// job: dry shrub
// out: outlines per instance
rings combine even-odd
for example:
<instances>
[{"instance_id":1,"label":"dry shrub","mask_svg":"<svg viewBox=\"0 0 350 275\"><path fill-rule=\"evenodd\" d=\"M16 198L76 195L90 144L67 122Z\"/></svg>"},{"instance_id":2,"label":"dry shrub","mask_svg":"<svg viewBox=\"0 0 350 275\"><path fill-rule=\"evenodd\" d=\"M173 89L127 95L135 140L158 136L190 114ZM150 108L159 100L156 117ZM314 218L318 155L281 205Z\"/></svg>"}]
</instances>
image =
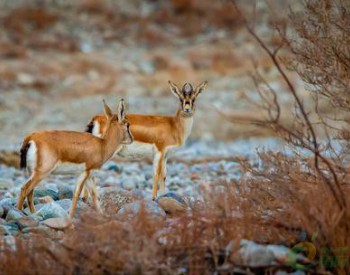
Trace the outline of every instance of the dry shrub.
<instances>
[{"instance_id":1,"label":"dry shrub","mask_svg":"<svg viewBox=\"0 0 350 275\"><path fill-rule=\"evenodd\" d=\"M51 26L59 19L58 15L48 11L45 9L37 7L26 6L24 7L20 7L16 9L12 10L12 11L2 18L2 23L4 27L11 31L15 35L32 33L33 29L37 31L43 30Z\"/></svg>"},{"instance_id":2,"label":"dry shrub","mask_svg":"<svg viewBox=\"0 0 350 275\"><path fill-rule=\"evenodd\" d=\"M130 221L124 222L117 221L112 217L97 217L87 213L82 214L79 221L74 230L67 231L62 239L57 240L49 239L35 235L25 235L18 237L0 239L0 247L2 254L0 261L1 274L35 274L39 273L52 274L90 273L99 274L113 273L150 274L158 273L167 274L211 274L215 272L232 272L235 268L240 266L238 251L241 238L249 238L261 243L278 243L288 245L292 245L297 241L301 231L285 227L281 221L287 222L289 217L282 212L278 223L273 215L267 215L266 210L276 214L281 212L276 205L261 203L260 199L266 199L266 191L259 189L251 191L253 183L243 182L221 182L203 188L203 195L207 200L194 212L170 216L165 220L155 220L146 216L144 211L140 212L139 216ZM300 220L296 219L296 227Z\"/></svg>"},{"instance_id":3,"label":"dry shrub","mask_svg":"<svg viewBox=\"0 0 350 275\"><path fill-rule=\"evenodd\" d=\"M260 97L253 107L265 112L265 118L254 119L249 122L261 127L270 129L285 140L294 153L286 156L282 152L275 154L260 154L260 166L254 167L247 162L243 163L244 170L248 173L247 182L251 187L251 197L256 193L257 210L276 207L291 219L287 220L280 216L275 216L278 221L283 221L289 227L297 227L307 232L309 236L317 231L317 238L313 240L320 253L325 248L330 250L337 257L336 252L350 247L349 200L347 194L349 189L348 180L348 140L343 135L343 142L336 145L333 139L342 136L344 132L339 125L348 125L347 113L343 113L336 117L329 117L320 111L320 102L330 104L345 111L349 109L348 92L350 85L347 65L349 48L348 31L349 10L347 1L321 1L305 0L299 12L290 12L290 21L281 22L279 17L275 23L280 37L271 44L258 34L251 23L236 3L232 1L234 8L241 14L247 30L273 63L281 78L285 83L290 97L295 107L292 114L294 121L293 126L286 125L281 118L281 95L268 83L257 66L251 76ZM314 97L314 109L307 108L285 70L285 66L297 73L308 86L309 91ZM349 273L349 265L342 266L338 261L327 267L341 274ZM292 54L290 59L280 58L279 52L282 48ZM260 196L265 192L269 199L265 200ZM348 253L343 260L348 261Z\"/></svg>"}]
</instances>

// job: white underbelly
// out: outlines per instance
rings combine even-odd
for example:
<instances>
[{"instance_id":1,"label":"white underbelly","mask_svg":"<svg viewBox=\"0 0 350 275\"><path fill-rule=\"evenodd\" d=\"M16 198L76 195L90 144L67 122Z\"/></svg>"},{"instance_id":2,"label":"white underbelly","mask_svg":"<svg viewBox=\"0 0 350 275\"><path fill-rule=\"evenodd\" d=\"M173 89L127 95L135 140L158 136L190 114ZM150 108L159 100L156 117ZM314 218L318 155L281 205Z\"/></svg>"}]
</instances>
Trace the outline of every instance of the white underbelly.
<instances>
[{"instance_id":1,"label":"white underbelly","mask_svg":"<svg viewBox=\"0 0 350 275\"><path fill-rule=\"evenodd\" d=\"M155 150L154 145L152 144L147 143L137 142L134 141L132 144L128 145L124 145L121 150L117 153L117 155L123 158L134 159L140 159L148 157L153 157Z\"/></svg>"},{"instance_id":2,"label":"white underbelly","mask_svg":"<svg viewBox=\"0 0 350 275\"><path fill-rule=\"evenodd\" d=\"M70 162L65 162L63 163L59 163L56 167L52 172L52 174L71 174L75 175L76 174L80 174L84 172L86 167L85 163L81 164L69 163Z\"/></svg>"}]
</instances>

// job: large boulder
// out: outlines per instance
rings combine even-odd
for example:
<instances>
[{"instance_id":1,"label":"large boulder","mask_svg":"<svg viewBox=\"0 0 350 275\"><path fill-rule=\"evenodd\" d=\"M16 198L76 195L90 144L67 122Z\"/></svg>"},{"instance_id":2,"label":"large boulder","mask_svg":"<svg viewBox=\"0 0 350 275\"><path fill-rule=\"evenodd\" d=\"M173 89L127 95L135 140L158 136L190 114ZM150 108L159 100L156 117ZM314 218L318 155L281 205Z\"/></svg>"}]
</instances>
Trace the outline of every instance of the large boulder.
<instances>
[{"instance_id":1,"label":"large boulder","mask_svg":"<svg viewBox=\"0 0 350 275\"><path fill-rule=\"evenodd\" d=\"M156 203L152 201L140 200L124 205L118 212L117 215L117 219L124 221L132 219L139 216L143 211L147 217L153 219L163 219L167 216L166 215L165 211Z\"/></svg>"}]
</instances>

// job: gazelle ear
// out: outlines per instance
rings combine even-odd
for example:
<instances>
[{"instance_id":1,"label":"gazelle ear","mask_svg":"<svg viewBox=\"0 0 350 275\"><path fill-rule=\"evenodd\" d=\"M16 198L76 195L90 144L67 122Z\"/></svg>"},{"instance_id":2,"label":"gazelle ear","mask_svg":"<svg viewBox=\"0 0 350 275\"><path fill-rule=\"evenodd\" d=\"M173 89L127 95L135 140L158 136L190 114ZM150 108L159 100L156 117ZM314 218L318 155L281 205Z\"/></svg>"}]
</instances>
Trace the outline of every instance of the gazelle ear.
<instances>
[{"instance_id":1,"label":"gazelle ear","mask_svg":"<svg viewBox=\"0 0 350 275\"><path fill-rule=\"evenodd\" d=\"M179 98L179 99L183 99L183 96L176 84L172 82L169 80L168 82L170 86L170 88L173 94Z\"/></svg>"},{"instance_id":2,"label":"gazelle ear","mask_svg":"<svg viewBox=\"0 0 350 275\"><path fill-rule=\"evenodd\" d=\"M118 121L120 121L120 122L125 120L125 113L126 107L124 99L121 99L119 103L118 110Z\"/></svg>"},{"instance_id":3,"label":"gazelle ear","mask_svg":"<svg viewBox=\"0 0 350 275\"><path fill-rule=\"evenodd\" d=\"M195 91L195 97L197 97L206 87L208 82L206 81L203 82L199 85L197 87Z\"/></svg>"},{"instance_id":4,"label":"gazelle ear","mask_svg":"<svg viewBox=\"0 0 350 275\"><path fill-rule=\"evenodd\" d=\"M113 114L110 108L106 103L104 99L103 98L104 111L105 115L107 118L108 119L112 117L113 115Z\"/></svg>"}]
</instances>

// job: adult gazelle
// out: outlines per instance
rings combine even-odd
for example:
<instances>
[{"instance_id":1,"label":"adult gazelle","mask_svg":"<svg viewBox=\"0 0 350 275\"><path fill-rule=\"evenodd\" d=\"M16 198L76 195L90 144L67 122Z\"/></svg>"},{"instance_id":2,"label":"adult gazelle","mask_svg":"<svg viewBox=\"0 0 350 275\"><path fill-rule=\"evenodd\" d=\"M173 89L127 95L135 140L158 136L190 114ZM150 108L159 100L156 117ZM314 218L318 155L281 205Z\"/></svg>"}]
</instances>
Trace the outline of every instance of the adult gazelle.
<instances>
[{"instance_id":1,"label":"adult gazelle","mask_svg":"<svg viewBox=\"0 0 350 275\"><path fill-rule=\"evenodd\" d=\"M125 116L125 104L123 99L119 102L118 114L114 115L108 106L103 100L104 108L105 127L101 137L97 137L85 132L65 131L59 131L55 130L49 131L40 131L34 132L25 137L21 151L21 168L27 168L30 174L29 178L22 187L19 196L17 206L19 210L23 210L23 204L26 197L31 212L35 212L35 207L33 201L33 191L36 185L44 178L50 174L62 164L79 165L84 167L83 171L77 185L73 198L69 218L73 218L78 199L85 183L88 179L92 170L100 168L106 161L110 159L122 144L132 144L133 138L129 129L129 124Z\"/></svg>"},{"instance_id":2,"label":"adult gazelle","mask_svg":"<svg viewBox=\"0 0 350 275\"><path fill-rule=\"evenodd\" d=\"M130 130L134 138L133 144L123 146L117 154L121 157L132 159L137 159L145 157L153 157L154 161L154 175L152 199L157 198L158 184L160 181L160 192L165 192L166 170L167 154L171 149L182 146L190 134L192 129L195 110L195 103L198 96L205 88L207 84L206 80L194 89L190 83L184 84L181 90L173 82L169 81L170 89L173 94L179 99L179 108L174 116L151 115L137 114L127 114L126 117L130 123ZM107 124L106 116L101 115L97 115L92 118L87 126L87 131L97 136L101 136Z\"/></svg>"}]
</instances>

